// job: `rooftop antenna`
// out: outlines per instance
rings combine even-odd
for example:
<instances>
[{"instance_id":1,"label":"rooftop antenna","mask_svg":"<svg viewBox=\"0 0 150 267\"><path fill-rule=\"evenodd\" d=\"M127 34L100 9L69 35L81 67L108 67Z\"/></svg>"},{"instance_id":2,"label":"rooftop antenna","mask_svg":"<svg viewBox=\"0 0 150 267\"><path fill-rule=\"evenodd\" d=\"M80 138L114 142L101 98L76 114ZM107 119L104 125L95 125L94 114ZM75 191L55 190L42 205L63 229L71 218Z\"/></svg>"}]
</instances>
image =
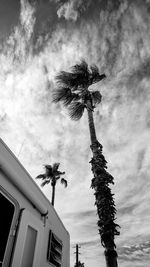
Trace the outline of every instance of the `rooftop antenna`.
<instances>
[{"instance_id":1,"label":"rooftop antenna","mask_svg":"<svg viewBox=\"0 0 150 267\"><path fill-rule=\"evenodd\" d=\"M19 157L20 154L23 146L25 142L25 138L22 143L19 151L17 156Z\"/></svg>"}]
</instances>

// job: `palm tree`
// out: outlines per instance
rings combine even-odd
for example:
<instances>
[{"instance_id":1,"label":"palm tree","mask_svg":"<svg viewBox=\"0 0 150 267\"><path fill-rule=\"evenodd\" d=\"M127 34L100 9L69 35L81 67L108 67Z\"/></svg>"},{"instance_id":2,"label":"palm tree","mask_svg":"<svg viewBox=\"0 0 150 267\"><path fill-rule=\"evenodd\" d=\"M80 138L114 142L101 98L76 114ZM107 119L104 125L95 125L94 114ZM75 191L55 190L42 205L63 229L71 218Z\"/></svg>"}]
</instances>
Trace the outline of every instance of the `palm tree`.
<instances>
[{"instance_id":1,"label":"palm tree","mask_svg":"<svg viewBox=\"0 0 150 267\"><path fill-rule=\"evenodd\" d=\"M59 180L61 176L65 174L65 172L62 172L58 170L59 168L60 163L55 163L52 165L44 165L45 171L45 173L43 174L38 175L36 178L37 179L41 179L42 181L41 186L43 187L47 184L51 183L52 189L52 198L51 203L54 207L55 193L55 189L57 181ZM67 180L63 178L61 178L61 183L64 184L65 187L67 187Z\"/></svg>"},{"instance_id":2,"label":"palm tree","mask_svg":"<svg viewBox=\"0 0 150 267\"><path fill-rule=\"evenodd\" d=\"M95 106L101 102L102 97L99 91L92 91L89 87L93 84L99 82L107 76L104 74L100 74L97 66L93 65L89 67L83 59L80 63L73 66L70 72L61 71L56 77L57 87L53 94L53 101L56 103L61 101L66 108L68 108L70 118L74 120L79 120L82 116L85 109L87 109L89 130L90 130L91 148L93 156L90 162L92 166L92 171L94 176L91 183L91 187L95 190L94 194L96 199L95 204L97 207L97 211L99 219L97 224L98 224L99 231L101 238L101 243L105 249L105 253L106 263L107 267L117 267L117 253L115 249L116 247L114 240L115 236L120 234L118 230L119 225L115 223L116 218L115 217L116 212L114 200L109 184L114 184L113 180L114 178L106 171L107 167L106 164L108 163L102 153L102 146L97 140L93 116Z\"/></svg>"}]
</instances>

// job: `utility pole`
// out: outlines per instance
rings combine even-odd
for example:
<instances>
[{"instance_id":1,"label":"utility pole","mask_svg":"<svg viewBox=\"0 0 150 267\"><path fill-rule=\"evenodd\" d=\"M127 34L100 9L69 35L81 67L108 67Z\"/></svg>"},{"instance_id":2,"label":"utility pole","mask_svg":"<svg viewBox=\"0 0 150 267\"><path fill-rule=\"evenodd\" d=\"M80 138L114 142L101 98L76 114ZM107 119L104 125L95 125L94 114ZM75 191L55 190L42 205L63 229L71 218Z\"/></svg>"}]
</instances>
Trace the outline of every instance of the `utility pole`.
<instances>
[{"instance_id":1,"label":"utility pole","mask_svg":"<svg viewBox=\"0 0 150 267\"><path fill-rule=\"evenodd\" d=\"M79 248L77 243L76 246L76 266L78 267L79 257L79 253L78 255L79 251Z\"/></svg>"},{"instance_id":2,"label":"utility pole","mask_svg":"<svg viewBox=\"0 0 150 267\"><path fill-rule=\"evenodd\" d=\"M79 248L80 248L78 244L76 244L76 253L75 251L76 257L76 263L75 267L79 267L79 256L80 252L79 254Z\"/></svg>"}]
</instances>

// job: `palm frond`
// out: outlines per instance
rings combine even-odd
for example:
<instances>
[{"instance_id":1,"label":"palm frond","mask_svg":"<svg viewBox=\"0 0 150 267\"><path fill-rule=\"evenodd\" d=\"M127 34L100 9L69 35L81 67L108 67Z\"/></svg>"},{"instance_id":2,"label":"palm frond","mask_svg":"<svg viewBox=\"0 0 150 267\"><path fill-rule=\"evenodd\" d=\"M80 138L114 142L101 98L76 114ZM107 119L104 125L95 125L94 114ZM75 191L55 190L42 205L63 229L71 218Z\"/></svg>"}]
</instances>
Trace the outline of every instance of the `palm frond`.
<instances>
[{"instance_id":1,"label":"palm frond","mask_svg":"<svg viewBox=\"0 0 150 267\"><path fill-rule=\"evenodd\" d=\"M88 65L85 60L82 60L81 63L77 64L72 67L72 73L77 76L77 85L81 87L83 86L84 87L89 85L90 73L88 66Z\"/></svg>"},{"instance_id":2,"label":"palm frond","mask_svg":"<svg viewBox=\"0 0 150 267\"><path fill-rule=\"evenodd\" d=\"M92 99L94 104L99 104L101 102L102 96L99 91L95 91L91 92Z\"/></svg>"},{"instance_id":3,"label":"palm frond","mask_svg":"<svg viewBox=\"0 0 150 267\"><path fill-rule=\"evenodd\" d=\"M46 177L52 177L53 175L52 166L50 165L44 165L45 169L45 173Z\"/></svg>"},{"instance_id":4,"label":"palm frond","mask_svg":"<svg viewBox=\"0 0 150 267\"><path fill-rule=\"evenodd\" d=\"M95 65L91 65L90 68L92 76L98 76L99 75L99 71L98 67L94 64Z\"/></svg>"},{"instance_id":5,"label":"palm frond","mask_svg":"<svg viewBox=\"0 0 150 267\"><path fill-rule=\"evenodd\" d=\"M90 72L88 68L88 64L84 61L86 60L82 60L80 64L77 64L75 65L71 68L72 72L67 72L63 71L59 72L57 76L55 77L57 84L63 87L68 87L74 91L78 89L79 86L88 86L89 82L90 74Z\"/></svg>"},{"instance_id":6,"label":"palm frond","mask_svg":"<svg viewBox=\"0 0 150 267\"><path fill-rule=\"evenodd\" d=\"M71 102L75 101L80 99L79 95L74 93L71 93L70 97L66 98L63 102L64 106L66 106L66 107L70 105Z\"/></svg>"},{"instance_id":7,"label":"palm frond","mask_svg":"<svg viewBox=\"0 0 150 267\"><path fill-rule=\"evenodd\" d=\"M78 86L78 75L74 73L69 72L61 71L55 78L58 85L65 87L74 88Z\"/></svg>"},{"instance_id":8,"label":"palm frond","mask_svg":"<svg viewBox=\"0 0 150 267\"><path fill-rule=\"evenodd\" d=\"M51 183L50 182L50 180L46 180L42 182L41 185L43 187L47 184Z\"/></svg>"},{"instance_id":9,"label":"palm frond","mask_svg":"<svg viewBox=\"0 0 150 267\"><path fill-rule=\"evenodd\" d=\"M36 179L40 179L44 180L46 177L46 175L45 174L41 174L36 177L34 178Z\"/></svg>"},{"instance_id":10,"label":"palm frond","mask_svg":"<svg viewBox=\"0 0 150 267\"><path fill-rule=\"evenodd\" d=\"M72 69L71 69L74 74L78 74L77 75L82 73L88 76L89 74L88 64L87 64L85 60L82 60L80 64L77 64L72 67Z\"/></svg>"},{"instance_id":11,"label":"palm frond","mask_svg":"<svg viewBox=\"0 0 150 267\"><path fill-rule=\"evenodd\" d=\"M93 82L94 83L98 82L107 77L106 76L105 74L100 74L102 75L96 76L94 77Z\"/></svg>"},{"instance_id":12,"label":"palm frond","mask_svg":"<svg viewBox=\"0 0 150 267\"><path fill-rule=\"evenodd\" d=\"M59 175L61 176L65 174L65 172L58 171Z\"/></svg>"},{"instance_id":13,"label":"palm frond","mask_svg":"<svg viewBox=\"0 0 150 267\"><path fill-rule=\"evenodd\" d=\"M57 171L59 167L60 163L54 163L52 168L53 172L53 173Z\"/></svg>"},{"instance_id":14,"label":"palm frond","mask_svg":"<svg viewBox=\"0 0 150 267\"><path fill-rule=\"evenodd\" d=\"M82 116L84 111L85 105L80 102L76 102L72 103L69 107L69 115L71 119L75 120L79 120Z\"/></svg>"},{"instance_id":15,"label":"palm frond","mask_svg":"<svg viewBox=\"0 0 150 267\"><path fill-rule=\"evenodd\" d=\"M90 81L91 79L91 84L98 82L105 78L107 77L105 76L107 75L103 74L100 75L98 67L96 65L92 65L90 67L91 73L91 77Z\"/></svg>"},{"instance_id":16,"label":"palm frond","mask_svg":"<svg viewBox=\"0 0 150 267\"><path fill-rule=\"evenodd\" d=\"M50 170L52 169L52 165L50 165L46 164L45 166L44 164L44 167Z\"/></svg>"},{"instance_id":17,"label":"palm frond","mask_svg":"<svg viewBox=\"0 0 150 267\"><path fill-rule=\"evenodd\" d=\"M63 101L63 102L66 101L69 97L70 99L71 94L72 94L70 89L65 87L61 87L57 89L53 92L52 99L53 97L53 102L58 103L56 102Z\"/></svg>"},{"instance_id":18,"label":"palm frond","mask_svg":"<svg viewBox=\"0 0 150 267\"><path fill-rule=\"evenodd\" d=\"M58 84L62 85L62 84L66 86L67 86L68 82L68 80L69 76L70 76L68 72L62 71L61 71L56 75L55 79L57 83Z\"/></svg>"},{"instance_id":19,"label":"palm frond","mask_svg":"<svg viewBox=\"0 0 150 267\"><path fill-rule=\"evenodd\" d=\"M61 180L61 184L63 184L66 188L68 184L66 179L62 178Z\"/></svg>"},{"instance_id":20,"label":"palm frond","mask_svg":"<svg viewBox=\"0 0 150 267\"><path fill-rule=\"evenodd\" d=\"M107 77L106 76L105 74L101 74L99 77L99 81Z\"/></svg>"},{"instance_id":21,"label":"palm frond","mask_svg":"<svg viewBox=\"0 0 150 267\"><path fill-rule=\"evenodd\" d=\"M72 93L70 89L68 88L62 88L64 87L60 88L53 93L53 102L57 103L57 102L61 101L66 108L71 102L81 99L80 98L80 96L76 93Z\"/></svg>"}]
</instances>

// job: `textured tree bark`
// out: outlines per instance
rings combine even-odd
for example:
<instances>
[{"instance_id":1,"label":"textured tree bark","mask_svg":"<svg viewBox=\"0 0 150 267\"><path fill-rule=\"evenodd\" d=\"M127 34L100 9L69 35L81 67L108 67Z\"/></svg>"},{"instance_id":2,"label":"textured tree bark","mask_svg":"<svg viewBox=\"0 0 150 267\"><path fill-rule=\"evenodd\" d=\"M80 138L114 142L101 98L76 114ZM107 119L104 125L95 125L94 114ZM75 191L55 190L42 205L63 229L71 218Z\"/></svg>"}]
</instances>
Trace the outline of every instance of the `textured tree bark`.
<instances>
[{"instance_id":1,"label":"textured tree bark","mask_svg":"<svg viewBox=\"0 0 150 267\"><path fill-rule=\"evenodd\" d=\"M118 267L117 260L117 253L115 249L114 234L118 234L120 233L114 230L115 206L112 193L108 185L109 183L113 183L113 177L106 171L107 165L106 167L107 162L104 157L102 153L102 146L97 140L94 122L93 115L92 107L90 101L88 101L87 106L88 118L90 134L91 142L91 149L93 154L93 158L90 162L92 166L92 171L94 175L91 186L95 191L95 195L96 201L95 203L97 207L97 211L99 218L98 225L99 227L99 231L101 238L102 245L105 247L105 253L106 267Z\"/></svg>"},{"instance_id":2,"label":"textured tree bark","mask_svg":"<svg viewBox=\"0 0 150 267\"><path fill-rule=\"evenodd\" d=\"M105 251L104 255L105 253L106 267L118 267L117 258L117 254L115 250L105 250Z\"/></svg>"}]
</instances>

